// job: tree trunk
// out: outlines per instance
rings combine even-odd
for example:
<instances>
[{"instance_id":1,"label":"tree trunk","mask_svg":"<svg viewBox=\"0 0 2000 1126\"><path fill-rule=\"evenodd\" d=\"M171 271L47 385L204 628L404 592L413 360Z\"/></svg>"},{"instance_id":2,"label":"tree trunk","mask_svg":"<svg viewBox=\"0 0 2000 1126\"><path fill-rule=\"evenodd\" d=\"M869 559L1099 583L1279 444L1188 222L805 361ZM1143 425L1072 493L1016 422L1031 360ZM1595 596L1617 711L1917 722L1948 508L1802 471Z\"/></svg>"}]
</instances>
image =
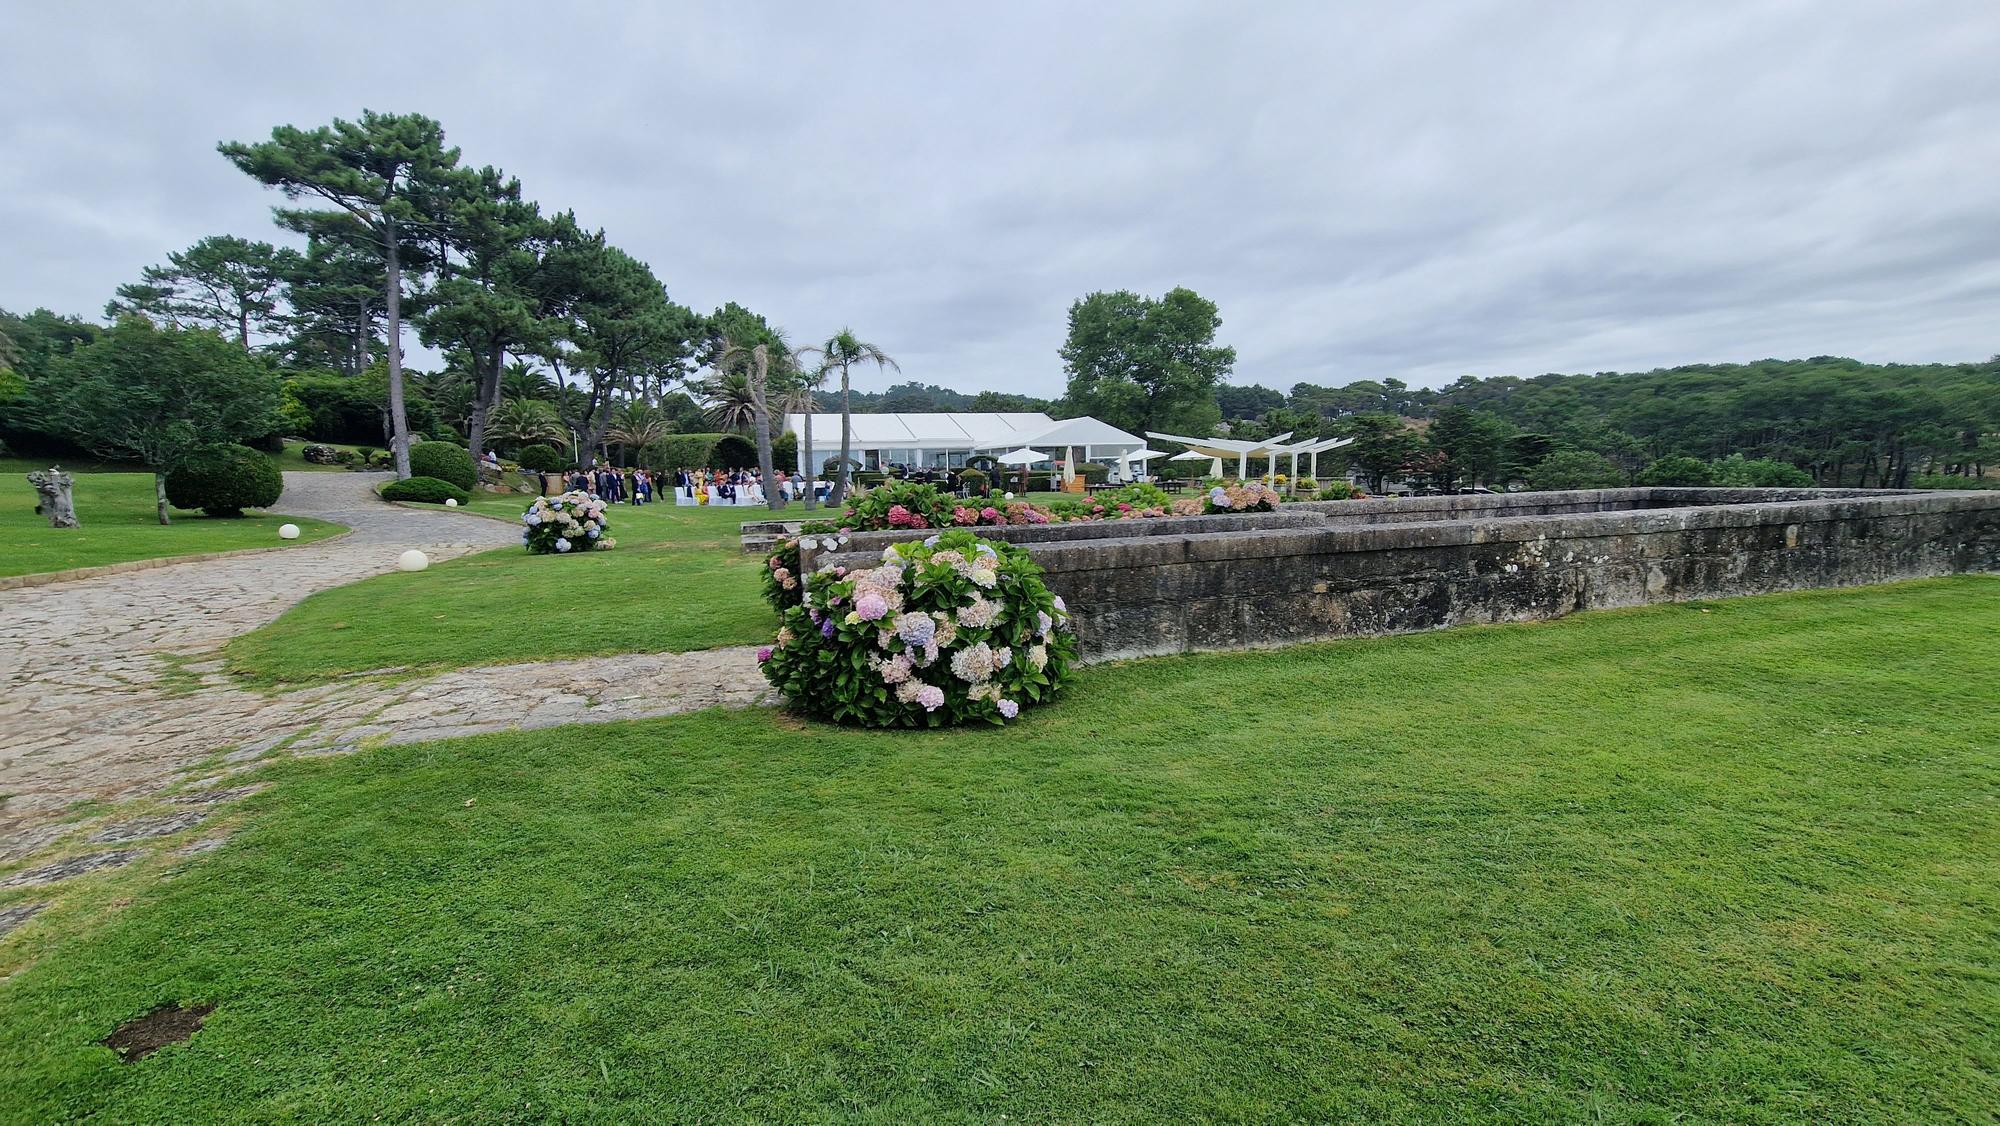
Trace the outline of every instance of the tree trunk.
<instances>
[{"instance_id":1,"label":"tree trunk","mask_svg":"<svg viewBox=\"0 0 2000 1126\"><path fill-rule=\"evenodd\" d=\"M165 473L156 472L155 476L157 520L160 525L170 525Z\"/></svg>"},{"instance_id":2,"label":"tree trunk","mask_svg":"<svg viewBox=\"0 0 2000 1126\"><path fill-rule=\"evenodd\" d=\"M61 529L77 528L81 526L75 514L72 493L73 477L53 467L46 471L32 471L26 477L42 498L37 509L48 519L50 527Z\"/></svg>"},{"instance_id":3,"label":"tree trunk","mask_svg":"<svg viewBox=\"0 0 2000 1126\"><path fill-rule=\"evenodd\" d=\"M770 416L767 395L769 357L767 347L761 344L753 350L750 374L753 403L755 410L755 425L761 486L768 510L776 511L784 507L784 498L778 494L775 488Z\"/></svg>"},{"instance_id":4,"label":"tree trunk","mask_svg":"<svg viewBox=\"0 0 2000 1126\"><path fill-rule=\"evenodd\" d=\"M502 364L504 360L504 349L496 345L489 353L485 370L480 372L469 422L469 450L476 467L480 467L484 449L487 416L498 400Z\"/></svg>"},{"instance_id":5,"label":"tree trunk","mask_svg":"<svg viewBox=\"0 0 2000 1126\"><path fill-rule=\"evenodd\" d=\"M839 506L845 498L849 485L851 446L851 390L849 367L842 364L842 391L841 414L842 433L840 461L837 468L835 484L829 498L829 506Z\"/></svg>"},{"instance_id":6,"label":"tree trunk","mask_svg":"<svg viewBox=\"0 0 2000 1126\"><path fill-rule=\"evenodd\" d=\"M247 308L239 307L238 321L239 325L239 336L240 344L246 351L250 351L249 328L248 330L249 318Z\"/></svg>"},{"instance_id":7,"label":"tree trunk","mask_svg":"<svg viewBox=\"0 0 2000 1126\"><path fill-rule=\"evenodd\" d=\"M384 241L387 281L385 287L385 317L388 339L388 394L392 431L391 442L396 476L400 479L408 479L411 475L409 452L410 443L405 409L400 334L400 267L396 234L393 222L386 220Z\"/></svg>"}]
</instances>

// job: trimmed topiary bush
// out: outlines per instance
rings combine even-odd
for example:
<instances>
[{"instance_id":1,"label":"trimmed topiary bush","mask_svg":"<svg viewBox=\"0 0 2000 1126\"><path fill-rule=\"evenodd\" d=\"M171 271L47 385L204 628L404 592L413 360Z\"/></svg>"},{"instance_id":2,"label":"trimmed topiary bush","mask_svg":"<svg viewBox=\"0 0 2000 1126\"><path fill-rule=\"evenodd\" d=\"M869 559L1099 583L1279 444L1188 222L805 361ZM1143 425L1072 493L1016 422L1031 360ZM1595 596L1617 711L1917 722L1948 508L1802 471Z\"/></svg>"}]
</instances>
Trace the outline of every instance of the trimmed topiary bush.
<instances>
[{"instance_id":1,"label":"trimmed topiary bush","mask_svg":"<svg viewBox=\"0 0 2000 1126\"><path fill-rule=\"evenodd\" d=\"M1104 484L1108 479L1109 467L1103 464L1095 462L1079 462L1076 467L1076 475L1088 484Z\"/></svg>"},{"instance_id":2,"label":"trimmed topiary bush","mask_svg":"<svg viewBox=\"0 0 2000 1126\"><path fill-rule=\"evenodd\" d=\"M283 477L276 463L267 455L243 445L225 444L205 447L165 478L168 502L176 508L201 510L212 517L237 517L247 508L263 508L275 503L283 490Z\"/></svg>"},{"instance_id":3,"label":"trimmed topiary bush","mask_svg":"<svg viewBox=\"0 0 2000 1126\"><path fill-rule=\"evenodd\" d=\"M448 482L466 490L472 489L477 483L477 472L468 450L450 442L427 441L413 444L409 452L411 477L429 477Z\"/></svg>"},{"instance_id":4,"label":"trimmed topiary bush","mask_svg":"<svg viewBox=\"0 0 2000 1126\"><path fill-rule=\"evenodd\" d=\"M568 554L615 547L616 541L609 536L610 525L605 513L608 503L586 493L572 490L554 497L537 498L523 515L523 543L532 554Z\"/></svg>"},{"instance_id":5,"label":"trimmed topiary bush","mask_svg":"<svg viewBox=\"0 0 2000 1126\"><path fill-rule=\"evenodd\" d=\"M448 498L463 504L469 499L469 492L450 482L431 477L415 476L407 479L388 482L378 492L385 500L441 504Z\"/></svg>"},{"instance_id":6,"label":"trimmed topiary bush","mask_svg":"<svg viewBox=\"0 0 2000 1126\"><path fill-rule=\"evenodd\" d=\"M711 456L714 467L725 469L743 469L756 467L758 462L755 444L750 440L735 434L726 434L717 439Z\"/></svg>"},{"instance_id":7,"label":"trimmed topiary bush","mask_svg":"<svg viewBox=\"0 0 2000 1126\"><path fill-rule=\"evenodd\" d=\"M968 468L960 471L960 480L967 492L973 495L983 496L990 486L990 477L984 471L974 468Z\"/></svg>"},{"instance_id":8,"label":"trimmed topiary bush","mask_svg":"<svg viewBox=\"0 0 2000 1126\"><path fill-rule=\"evenodd\" d=\"M568 463L564 455L552 446L544 443L536 443L522 447L516 459L522 469L537 472L554 472L565 468Z\"/></svg>"},{"instance_id":9,"label":"trimmed topiary bush","mask_svg":"<svg viewBox=\"0 0 2000 1126\"><path fill-rule=\"evenodd\" d=\"M793 708L820 719L871 727L937 727L980 721L998 724L1017 717L1022 708L1051 699L1064 685L1078 648L1063 602L1046 588L1039 567L1019 547L981 540L968 531L949 531L925 541L887 547L880 566L851 572L837 569L813 575L806 584L805 604L787 611L775 645L758 653L767 679L787 695Z\"/></svg>"}]
</instances>

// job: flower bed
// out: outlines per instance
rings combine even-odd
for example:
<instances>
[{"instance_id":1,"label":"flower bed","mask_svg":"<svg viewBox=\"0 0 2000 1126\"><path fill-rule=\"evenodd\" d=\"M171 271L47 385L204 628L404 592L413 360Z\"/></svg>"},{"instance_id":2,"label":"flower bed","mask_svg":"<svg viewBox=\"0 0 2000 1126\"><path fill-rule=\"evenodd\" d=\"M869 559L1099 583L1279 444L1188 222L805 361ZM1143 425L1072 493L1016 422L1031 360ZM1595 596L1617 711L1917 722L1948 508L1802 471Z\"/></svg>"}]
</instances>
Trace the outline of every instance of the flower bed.
<instances>
[{"instance_id":1,"label":"flower bed","mask_svg":"<svg viewBox=\"0 0 2000 1126\"><path fill-rule=\"evenodd\" d=\"M606 502L579 491L569 491L554 497L537 498L524 514L522 539L529 552L541 554L556 554L614 548L617 542L608 536L609 523L605 516Z\"/></svg>"},{"instance_id":2,"label":"flower bed","mask_svg":"<svg viewBox=\"0 0 2000 1126\"><path fill-rule=\"evenodd\" d=\"M1049 700L1062 686L1077 652L1066 609L1042 581L1040 568L1018 547L979 539L967 531L948 531L920 542L886 548L880 566L850 571L840 567L803 580L803 604L786 611L775 645L758 653L767 679L788 695L794 708L817 718L872 727L934 727L981 721L999 723L1015 718L1022 708Z\"/></svg>"}]
</instances>

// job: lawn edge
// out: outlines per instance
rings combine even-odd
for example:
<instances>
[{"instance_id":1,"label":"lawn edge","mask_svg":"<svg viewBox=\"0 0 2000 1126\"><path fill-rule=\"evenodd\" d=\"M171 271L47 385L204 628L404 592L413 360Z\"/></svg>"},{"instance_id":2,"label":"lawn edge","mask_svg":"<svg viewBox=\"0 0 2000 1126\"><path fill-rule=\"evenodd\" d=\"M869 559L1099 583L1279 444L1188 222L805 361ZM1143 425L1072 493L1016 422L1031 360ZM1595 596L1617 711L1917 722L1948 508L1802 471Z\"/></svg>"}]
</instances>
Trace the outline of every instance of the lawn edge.
<instances>
[{"instance_id":1,"label":"lawn edge","mask_svg":"<svg viewBox=\"0 0 2000 1126\"><path fill-rule=\"evenodd\" d=\"M49 572L36 572L23 575L0 577L0 591L39 587L59 583L160 568L185 563L201 562L297 549L284 546L274 546L226 551L167 556ZM342 530L331 535L299 546L313 546L335 542L353 534L353 529L341 525ZM285 516L280 512L267 515Z\"/></svg>"}]
</instances>

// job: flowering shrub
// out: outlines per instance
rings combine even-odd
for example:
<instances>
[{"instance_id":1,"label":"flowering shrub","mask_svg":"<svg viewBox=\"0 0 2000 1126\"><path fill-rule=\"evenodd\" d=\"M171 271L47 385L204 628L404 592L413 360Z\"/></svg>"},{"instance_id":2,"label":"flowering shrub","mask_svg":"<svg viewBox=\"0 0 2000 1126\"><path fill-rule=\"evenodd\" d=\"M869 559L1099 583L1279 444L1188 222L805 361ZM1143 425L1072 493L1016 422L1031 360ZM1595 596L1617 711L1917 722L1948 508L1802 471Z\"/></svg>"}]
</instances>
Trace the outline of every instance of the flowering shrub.
<instances>
[{"instance_id":1,"label":"flowering shrub","mask_svg":"<svg viewBox=\"0 0 2000 1126\"><path fill-rule=\"evenodd\" d=\"M1211 514L1276 511L1282 495L1268 486L1253 481L1243 485L1217 485L1208 490L1204 511Z\"/></svg>"},{"instance_id":2,"label":"flowering shrub","mask_svg":"<svg viewBox=\"0 0 2000 1126\"><path fill-rule=\"evenodd\" d=\"M1046 701L1062 687L1077 649L1062 600L1049 592L1037 567L1023 550L956 530L885 549L879 567L821 572L806 585L803 604L787 610L774 645L758 652L766 677L806 714L833 721L875 727L933 727L980 721L999 723L1015 718L1022 707Z\"/></svg>"},{"instance_id":3,"label":"flowering shrub","mask_svg":"<svg viewBox=\"0 0 2000 1126\"><path fill-rule=\"evenodd\" d=\"M851 500L839 524L855 530L924 529L950 526L955 503L951 497L931 485L899 480L884 483Z\"/></svg>"},{"instance_id":4,"label":"flowering shrub","mask_svg":"<svg viewBox=\"0 0 2000 1126\"><path fill-rule=\"evenodd\" d=\"M804 586L801 570L801 550L804 540L826 537L836 543L844 539L844 533L833 524L825 521L803 523L799 535L788 538L767 558L762 577L764 596L780 614L793 607L801 604Z\"/></svg>"},{"instance_id":5,"label":"flowering shrub","mask_svg":"<svg viewBox=\"0 0 2000 1126\"><path fill-rule=\"evenodd\" d=\"M522 536L523 543L532 553L547 554L566 553L614 548L617 542L609 536L609 523L605 516L606 502L579 491L570 491L555 497L537 498L521 519L525 526Z\"/></svg>"},{"instance_id":6,"label":"flowering shrub","mask_svg":"<svg viewBox=\"0 0 2000 1126\"><path fill-rule=\"evenodd\" d=\"M1327 482L1318 492L1318 499L1324 500L1368 499L1366 492L1346 480L1334 479Z\"/></svg>"},{"instance_id":7,"label":"flowering shrub","mask_svg":"<svg viewBox=\"0 0 2000 1126\"><path fill-rule=\"evenodd\" d=\"M958 527L1042 524L1050 522L1050 512L1030 503L1021 501L1004 501L997 504L991 503L960 504L954 507L950 523Z\"/></svg>"}]
</instances>

